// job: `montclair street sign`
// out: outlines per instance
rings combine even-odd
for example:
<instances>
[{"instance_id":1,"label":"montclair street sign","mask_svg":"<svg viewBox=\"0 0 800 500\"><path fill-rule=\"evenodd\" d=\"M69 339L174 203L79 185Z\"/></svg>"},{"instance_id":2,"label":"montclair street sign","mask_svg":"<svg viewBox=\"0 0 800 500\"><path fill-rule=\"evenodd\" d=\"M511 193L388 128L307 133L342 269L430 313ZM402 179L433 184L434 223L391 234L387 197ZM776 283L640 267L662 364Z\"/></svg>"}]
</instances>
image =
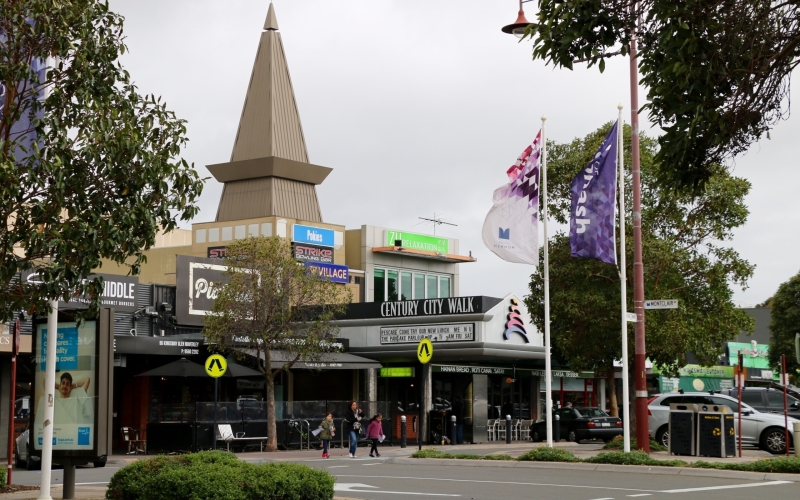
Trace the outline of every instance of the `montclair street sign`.
<instances>
[{"instance_id":1,"label":"montclair street sign","mask_svg":"<svg viewBox=\"0 0 800 500\"><path fill-rule=\"evenodd\" d=\"M662 300L645 300L645 309L674 309L678 308L678 299L664 299Z\"/></svg>"}]
</instances>

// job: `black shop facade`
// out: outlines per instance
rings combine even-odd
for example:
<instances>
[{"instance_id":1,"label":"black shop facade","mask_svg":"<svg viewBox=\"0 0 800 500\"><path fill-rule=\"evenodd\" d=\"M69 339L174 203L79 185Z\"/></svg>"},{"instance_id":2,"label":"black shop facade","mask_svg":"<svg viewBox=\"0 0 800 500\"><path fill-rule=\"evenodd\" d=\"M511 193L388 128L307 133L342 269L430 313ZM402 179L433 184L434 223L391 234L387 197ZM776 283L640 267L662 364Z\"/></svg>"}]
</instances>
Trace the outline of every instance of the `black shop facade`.
<instances>
[{"instance_id":1,"label":"black shop facade","mask_svg":"<svg viewBox=\"0 0 800 500\"><path fill-rule=\"evenodd\" d=\"M463 402L464 438L466 442L485 442L488 438L492 421L507 414L519 420L537 420L544 405L544 363L545 353L542 336L530 322L528 313L520 298L510 294L502 298L476 296L351 304L345 317L338 322L340 338L347 340L351 353L380 361L382 366L375 379L377 400L390 402L396 411L393 426L399 428L401 415L406 414L409 439L416 439L416 422L421 410L429 416L423 439L426 443L451 412L456 396ZM417 358L417 347L423 338L429 339L433 346L433 355L429 363L422 365ZM555 377L559 375L580 380L579 374L554 372L554 391L562 382Z\"/></svg>"}]
</instances>

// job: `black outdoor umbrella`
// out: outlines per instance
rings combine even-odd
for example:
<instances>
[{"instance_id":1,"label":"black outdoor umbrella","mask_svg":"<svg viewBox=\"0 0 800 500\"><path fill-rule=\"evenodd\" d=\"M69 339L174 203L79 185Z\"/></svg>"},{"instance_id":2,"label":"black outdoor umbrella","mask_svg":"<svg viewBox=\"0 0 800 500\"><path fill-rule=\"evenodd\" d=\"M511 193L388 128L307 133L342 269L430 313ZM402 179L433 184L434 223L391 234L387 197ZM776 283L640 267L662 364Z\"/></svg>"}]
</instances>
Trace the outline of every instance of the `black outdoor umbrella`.
<instances>
[{"instance_id":1,"label":"black outdoor umbrella","mask_svg":"<svg viewBox=\"0 0 800 500\"><path fill-rule=\"evenodd\" d=\"M136 376L152 376L175 377L209 377L203 365L193 362L185 358L182 358L178 360L142 373ZM260 372L235 363L228 362L226 371L223 377L229 377L233 378L263 376Z\"/></svg>"},{"instance_id":2,"label":"black outdoor umbrella","mask_svg":"<svg viewBox=\"0 0 800 500\"><path fill-rule=\"evenodd\" d=\"M182 358L178 360L142 373L136 376L152 376L175 377L208 377L204 367L185 358Z\"/></svg>"}]
</instances>

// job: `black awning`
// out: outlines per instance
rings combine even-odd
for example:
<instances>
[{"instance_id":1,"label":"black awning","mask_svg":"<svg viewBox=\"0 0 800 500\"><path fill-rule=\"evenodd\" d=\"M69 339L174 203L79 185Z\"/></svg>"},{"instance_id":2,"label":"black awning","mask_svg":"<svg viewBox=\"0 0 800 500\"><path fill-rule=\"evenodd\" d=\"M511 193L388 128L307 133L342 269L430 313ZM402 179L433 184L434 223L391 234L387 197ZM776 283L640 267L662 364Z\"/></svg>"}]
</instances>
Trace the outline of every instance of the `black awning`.
<instances>
[{"instance_id":1,"label":"black awning","mask_svg":"<svg viewBox=\"0 0 800 500\"><path fill-rule=\"evenodd\" d=\"M304 362L300 361L294 364L292 369L317 369L321 370L340 369L357 369L382 368L381 362L347 353L328 353L323 355L317 362ZM270 351L270 360L273 365L279 365L290 361L289 355L284 351ZM254 356L255 352L247 349L247 353ZM263 360L263 352L261 356Z\"/></svg>"}]
</instances>

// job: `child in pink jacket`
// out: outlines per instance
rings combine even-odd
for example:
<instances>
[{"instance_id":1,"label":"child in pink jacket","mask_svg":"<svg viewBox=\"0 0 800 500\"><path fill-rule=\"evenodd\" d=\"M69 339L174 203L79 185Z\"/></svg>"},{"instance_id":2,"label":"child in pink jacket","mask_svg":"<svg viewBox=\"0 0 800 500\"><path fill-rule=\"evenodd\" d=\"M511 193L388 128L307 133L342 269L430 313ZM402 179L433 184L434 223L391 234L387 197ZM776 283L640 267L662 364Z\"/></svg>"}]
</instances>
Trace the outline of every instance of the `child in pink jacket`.
<instances>
[{"instance_id":1,"label":"child in pink jacket","mask_svg":"<svg viewBox=\"0 0 800 500\"><path fill-rule=\"evenodd\" d=\"M366 433L366 437L372 440L372 444L370 452L370 457L381 457L377 450L378 441L383 439L383 434L381 420L382 422L382 414L376 414L373 418L368 427Z\"/></svg>"}]
</instances>

